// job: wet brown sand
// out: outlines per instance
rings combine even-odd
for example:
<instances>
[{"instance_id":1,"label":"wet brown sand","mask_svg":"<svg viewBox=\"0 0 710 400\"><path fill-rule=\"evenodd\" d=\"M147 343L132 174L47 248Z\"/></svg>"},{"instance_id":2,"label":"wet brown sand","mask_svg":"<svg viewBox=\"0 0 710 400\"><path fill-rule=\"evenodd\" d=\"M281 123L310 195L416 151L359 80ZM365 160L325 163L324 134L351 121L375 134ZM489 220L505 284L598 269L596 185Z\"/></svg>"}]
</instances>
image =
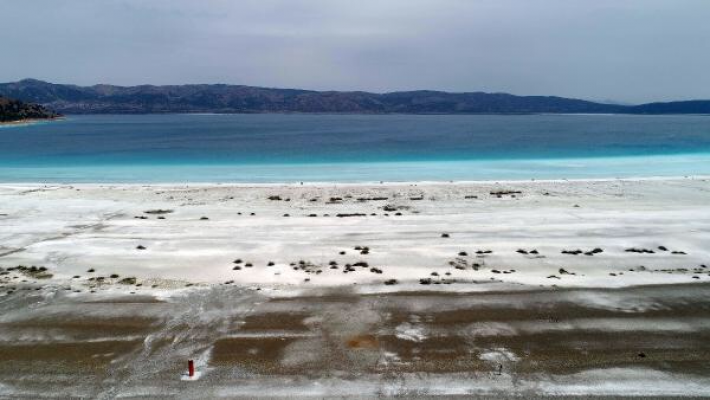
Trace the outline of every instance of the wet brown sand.
<instances>
[{"instance_id":1,"label":"wet brown sand","mask_svg":"<svg viewBox=\"0 0 710 400\"><path fill-rule=\"evenodd\" d=\"M496 388L470 392L466 397L503 398L507 396L544 397L542 393L515 382L551 381L596 369L643 369L703 380L710 377L710 285L701 283L614 289L555 289L473 293L417 292L362 295L343 288L315 289L293 297L274 291L222 286L203 287L159 300L150 296L102 295L100 299L83 294L26 291L0 300L0 399L85 398L89 399L309 397L326 398L337 396L366 398L395 393L407 398L427 397L426 390L411 391L404 382L414 379L450 379L455 382L492 380ZM187 358L197 360L199 379L191 382L183 380ZM361 390L340 391L339 385L324 386L313 395L313 386L336 379Z\"/></svg>"}]
</instances>

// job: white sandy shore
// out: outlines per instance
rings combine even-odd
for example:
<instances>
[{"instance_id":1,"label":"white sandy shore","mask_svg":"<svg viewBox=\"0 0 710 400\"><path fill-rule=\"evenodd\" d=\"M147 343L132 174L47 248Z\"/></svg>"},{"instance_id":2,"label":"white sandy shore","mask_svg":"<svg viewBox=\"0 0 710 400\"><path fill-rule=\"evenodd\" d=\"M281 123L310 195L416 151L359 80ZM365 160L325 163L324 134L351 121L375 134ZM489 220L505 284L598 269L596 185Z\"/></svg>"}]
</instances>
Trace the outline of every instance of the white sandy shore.
<instances>
[{"instance_id":1,"label":"white sandy shore","mask_svg":"<svg viewBox=\"0 0 710 400\"><path fill-rule=\"evenodd\" d=\"M271 185L0 185L0 356L9 362L0 363L0 398L200 399L213 398L357 398L459 396L463 398L531 398L707 397L710 392L708 368L710 249L710 178L633 180ZM44 279L13 269L18 265L46 267L53 277ZM197 376L188 380L184 371L186 359L196 359ZM592 255L561 254L563 250L588 250L602 249ZM345 265L365 261L369 265L344 274ZM368 255L355 250L356 245L369 248ZM125 277L137 277L137 282L119 283ZM151 210L171 210L166 214L145 213ZM647 253L627 252L629 248L646 249Z\"/></svg>"},{"instance_id":2,"label":"white sandy shore","mask_svg":"<svg viewBox=\"0 0 710 400\"><path fill-rule=\"evenodd\" d=\"M710 277L699 269L710 261L710 181L706 178L674 179L510 182L284 185L154 185L8 185L0 186L0 267L34 265L47 267L59 279L117 274L121 277L134 276L141 280L241 284L275 286L375 284L363 290L397 290L431 288L453 290L481 290L535 286L611 287L707 281ZM605 251L593 256L560 254L562 250L591 250L598 247ZM432 276L435 283L442 279L456 281L448 285L419 285L419 280ZM357 272L343 273L344 264L367 261L369 268L356 267ZM143 212L156 209L174 210L162 219ZM653 255L625 252L631 247L653 249ZM522 193L497 197L490 192L510 189ZM312 274L293 267L301 260L308 262ZM368 216L338 218L338 213L362 213ZM538 255L517 254L517 249L538 250ZM370 254L363 255L353 247L369 246ZM235 259L243 259L241 271L233 270ZM387 279L398 279L397 286L380 285ZM476 256L476 250L491 250L490 254ZM449 263L458 261L465 269L456 269ZM339 269L329 269L329 261L336 261ZM356 200L385 196L387 200ZM382 274L368 271L371 266L382 270ZM341 197L343 201L329 202L330 197ZM396 207L396 211L383 211L384 206ZM497 285L479 285L484 282L503 282ZM268 200L269 196L280 196L281 200ZM559 273L561 268L576 275ZM476 272L471 265L482 264ZM664 245L669 251L657 250Z\"/></svg>"}]
</instances>

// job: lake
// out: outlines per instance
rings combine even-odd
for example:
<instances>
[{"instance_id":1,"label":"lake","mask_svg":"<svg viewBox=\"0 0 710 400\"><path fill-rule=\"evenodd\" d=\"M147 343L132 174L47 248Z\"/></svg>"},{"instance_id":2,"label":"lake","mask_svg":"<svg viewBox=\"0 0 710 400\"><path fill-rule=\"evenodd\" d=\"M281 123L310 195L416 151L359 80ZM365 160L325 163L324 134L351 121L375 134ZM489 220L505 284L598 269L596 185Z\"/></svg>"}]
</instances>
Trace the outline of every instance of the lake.
<instances>
[{"instance_id":1,"label":"lake","mask_svg":"<svg viewBox=\"0 0 710 400\"><path fill-rule=\"evenodd\" d=\"M69 116L66 120L22 126L0 127L0 182L95 183L230 182L255 183L313 181L324 182L483 180L525 179L563 179L710 175L710 116L554 115L424 115L204 114L175 115L123 115Z\"/></svg>"}]
</instances>

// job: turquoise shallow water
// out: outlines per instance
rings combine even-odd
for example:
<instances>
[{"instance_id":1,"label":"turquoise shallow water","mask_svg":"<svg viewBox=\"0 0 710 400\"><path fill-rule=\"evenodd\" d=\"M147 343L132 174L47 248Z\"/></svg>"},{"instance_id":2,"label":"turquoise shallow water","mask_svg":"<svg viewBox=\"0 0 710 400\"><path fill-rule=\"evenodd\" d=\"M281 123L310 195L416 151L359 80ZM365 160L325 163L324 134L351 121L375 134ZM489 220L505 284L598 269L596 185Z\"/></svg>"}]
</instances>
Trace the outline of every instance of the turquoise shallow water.
<instances>
[{"instance_id":1,"label":"turquoise shallow water","mask_svg":"<svg viewBox=\"0 0 710 400\"><path fill-rule=\"evenodd\" d=\"M179 115L71 116L66 121L0 128L0 182L70 182L121 183L213 182L406 181L537 179L563 179L710 175L710 116L535 115L513 116L311 115L269 115Z\"/></svg>"}]
</instances>

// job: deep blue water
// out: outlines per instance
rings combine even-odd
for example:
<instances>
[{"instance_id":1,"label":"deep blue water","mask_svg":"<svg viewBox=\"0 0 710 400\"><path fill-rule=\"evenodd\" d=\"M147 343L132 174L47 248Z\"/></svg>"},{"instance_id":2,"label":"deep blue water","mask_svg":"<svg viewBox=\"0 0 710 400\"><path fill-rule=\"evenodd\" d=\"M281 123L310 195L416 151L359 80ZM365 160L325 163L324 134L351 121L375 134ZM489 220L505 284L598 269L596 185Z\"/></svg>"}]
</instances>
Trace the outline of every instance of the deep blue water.
<instances>
[{"instance_id":1,"label":"deep blue water","mask_svg":"<svg viewBox=\"0 0 710 400\"><path fill-rule=\"evenodd\" d=\"M70 116L66 121L0 128L0 182L228 182L440 180L587 178L710 174L710 116L541 115L502 116L398 115L184 115Z\"/></svg>"}]
</instances>

